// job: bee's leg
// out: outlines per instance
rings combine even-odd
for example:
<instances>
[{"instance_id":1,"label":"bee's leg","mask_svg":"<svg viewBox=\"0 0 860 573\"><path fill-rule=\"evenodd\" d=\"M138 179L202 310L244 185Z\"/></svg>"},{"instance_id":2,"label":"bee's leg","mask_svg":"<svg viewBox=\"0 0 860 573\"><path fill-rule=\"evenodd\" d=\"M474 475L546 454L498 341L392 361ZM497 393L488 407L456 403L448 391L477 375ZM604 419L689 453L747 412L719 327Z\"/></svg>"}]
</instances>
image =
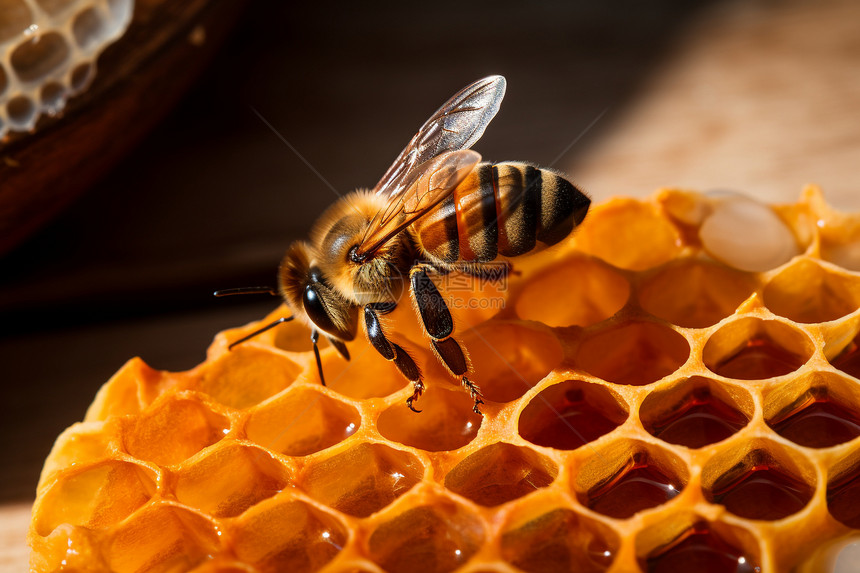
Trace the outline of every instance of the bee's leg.
<instances>
[{"instance_id":1,"label":"bee's leg","mask_svg":"<svg viewBox=\"0 0 860 573\"><path fill-rule=\"evenodd\" d=\"M339 339L327 336L328 340L332 345L346 361L350 361L350 355L347 347L345 343Z\"/></svg>"},{"instance_id":2,"label":"bee's leg","mask_svg":"<svg viewBox=\"0 0 860 573\"><path fill-rule=\"evenodd\" d=\"M493 261L481 263L466 263L453 267L458 271L476 278L484 282L500 282L506 279L510 274L519 275L521 271L515 271L512 262L503 260L501 261Z\"/></svg>"},{"instance_id":3,"label":"bee's leg","mask_svg":"<svg viewBox=\"0 0 860 573\"><path fill-rule=\"evenodd\" d=\"M313 346L314 353L319 374L321 383L323 386L327 386L324 378L319 349L318 347L319 333L317 330L312 330L311 335L311 339Z\"/></svg>"},{"instance_id":4,"label":"bee's leg","mask_svg":"<svg viewBox=\"0 0 860 573\"><path fill-rule=\"evenodd\" d=\"M480 414L479 405L483 404L482 395L479 388L466 375L469 370L469 363L460 345L451 335L454 329L452 316L442 296L427 274L426 265L415 264L410 271L411 293L415 301L422 324L426 332L430 337L434 351L441 361L454 376L461 377L461 383L469 391L474 403L473 410Z\"/></svg>"},{"instance_id":5,"label":"bee's leg","mask_svg":"<svg viewBox=\"0 0 860 573\"><path fill-rule=\"evenodd\" d=\"M413 384L413 393L406 401L408 408L415 412L421 412L413 407L413 402L418 399L424 390L424 386L420 370L414 361L404 349L386 338L379 319L379 314L386 314L394 309L396 305L392 303L372 303L364 306L365 321L367 336L372 346L388 361L392 361L404 377Z\"/></svg>"}]
</instances>

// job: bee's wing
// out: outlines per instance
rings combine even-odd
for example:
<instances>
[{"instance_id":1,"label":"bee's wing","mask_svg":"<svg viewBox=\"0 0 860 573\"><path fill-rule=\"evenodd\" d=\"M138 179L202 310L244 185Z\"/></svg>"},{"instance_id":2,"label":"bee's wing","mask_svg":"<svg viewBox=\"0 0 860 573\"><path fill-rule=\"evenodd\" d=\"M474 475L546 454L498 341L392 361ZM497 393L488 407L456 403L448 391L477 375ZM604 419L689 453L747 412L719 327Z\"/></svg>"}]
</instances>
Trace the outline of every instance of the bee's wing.
<instances>
[{"instance_id":1,"label":"bee's wing","mask_svg":"<svg viewBox=\"0 0 860 573\"><path fill-rule=\"evenodd\" d=\"M368 228L362 241L356 249L356 254L363 259L371 256L378 248L449 196L457 186L472 170L482 157L477 152L467 149L442 153L420 165L416 171L419 175L406 190L391 198L386 205L375 215Z\"/></svg>"},{"instance_id":2,"label":"bee's wing","mask_svg":"<svg viewBox=\"0 0 860 573\"><path fill-rule=\"evenodd\" d=\"M470 148L482 135L486 127L496 114L505 94L506 82L503 76L496 75L481 79L463 88L434 113L422 126L373 189L375 193L394 198L409 188L421 175L420 167L442 153Z\"/></svg>"}]
</instances>

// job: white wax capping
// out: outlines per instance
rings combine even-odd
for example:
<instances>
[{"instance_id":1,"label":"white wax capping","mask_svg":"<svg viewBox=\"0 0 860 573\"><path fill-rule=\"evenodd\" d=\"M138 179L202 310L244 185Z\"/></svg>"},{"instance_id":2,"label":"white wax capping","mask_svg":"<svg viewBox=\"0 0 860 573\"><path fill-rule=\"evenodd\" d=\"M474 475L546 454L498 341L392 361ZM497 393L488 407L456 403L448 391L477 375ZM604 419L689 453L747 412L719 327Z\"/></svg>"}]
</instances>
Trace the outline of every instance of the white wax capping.
<instances>
[{"instance_id":1,"label":"white wax capping","mask_svg":"<svg viewBox=\"0 0 860 573\"><path fill-rule=\"evenodd\" d=\"M33 129L42 114L56 114L62 111L68 98L85 90L93 79L96 59L105 48L124 34L131 20L135 0L0 0L0 138L10 131L25 131Z\"/></svg>"},{"instance_id":2,"label":"white wax capping","mask_svg":"<svg viewBox=\"0 0 860 573\"><path fill-rule=\"evenodd\" d=\"M721 193L712 197L714 202L711 214L705 219L700 228L699 235L705 249L710 255L728 265L741 270L754 272L770 270L783 264L801 252L792 232L770 207L751 198L737 194Z\"/></svg>"}]
</instances>

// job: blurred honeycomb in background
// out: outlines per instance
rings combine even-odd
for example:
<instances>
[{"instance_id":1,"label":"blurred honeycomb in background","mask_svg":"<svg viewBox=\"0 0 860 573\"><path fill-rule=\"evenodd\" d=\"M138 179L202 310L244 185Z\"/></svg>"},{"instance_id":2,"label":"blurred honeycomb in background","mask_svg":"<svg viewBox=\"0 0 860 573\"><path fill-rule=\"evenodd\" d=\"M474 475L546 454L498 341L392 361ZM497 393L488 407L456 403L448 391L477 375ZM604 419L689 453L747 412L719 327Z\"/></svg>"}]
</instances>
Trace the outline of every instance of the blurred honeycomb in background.
<instances>
[{"instance_id":1,"label":"blurred honeycomb in background","mask_svg":"<svg viewBox=\"0 0 860 573\"><path fill-rule=\"evenodd\" d=\"M43 468L30 530L31 566L37 571L454 571L822 571L860 526L860 219L828 208L816 188L807 188L798 204L769 207L741 196L663 190L647 200L614 199L594 207L579 233L559 247L519 261L504 290L487 284L479 296L450 290L460 337L468 349L486 401L483 418L471 412L471 398L446 375L422 342L408 305L400 305L389 328L395 340L406 338L428 377L421 414L410 413L404 403L412 388L362 340L350 345L352 362L344 362L331 347L321 353L329 387L320 386L307 330L290 322L228 351L228 344L260 326L256 323L218 334L200 366L180 373L153 370L137 358L130 361L102 388L84 420L61 434ZM465 302L502 296L503 308ZM289 312L279 307L263 323Z\"/></svg>"},{"instance_id":2,"label":"blurred honeycomb in background","mask_svg":"<svg viewBox=\"0 0 860 573\"><path fill-rule=\"evenodd\" d=\"M63 109L68 98L86 89L94 76L96 59L107 46L122 35L130 23L134 0L0 0L0 13L3 17L0 23L0 139L10 130L32 130L41 114L55 115Z\"/></svg>"}]
</instances>

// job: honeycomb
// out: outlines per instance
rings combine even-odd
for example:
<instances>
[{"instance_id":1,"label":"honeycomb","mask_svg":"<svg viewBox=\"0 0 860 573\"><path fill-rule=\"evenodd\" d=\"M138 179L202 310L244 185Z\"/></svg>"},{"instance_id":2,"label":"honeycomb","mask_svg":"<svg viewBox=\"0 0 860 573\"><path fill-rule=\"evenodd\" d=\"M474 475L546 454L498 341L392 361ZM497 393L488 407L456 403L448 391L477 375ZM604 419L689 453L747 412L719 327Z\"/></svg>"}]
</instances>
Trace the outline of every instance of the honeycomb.
<instances>
[{"instance_id":1,"label":"honeycomb","mask_svg":"<svg viewBox=\"0 0 860 573\"><path fill-rule=\"evenodd\" d=\"M85 419L60 435L43 468L29 534L35 571L362 572L666 571L745 572L822 571L860 526L860 219L836 213L811 186L796 204L769 207L748 199L662 189L648 200L614 199L594 208L579 232L559 247L516 261L504 287L491 281L468 292L442 284L484 394L483 417L471 412L472 400L432 357L407 304L392 313L389 329L397 343L408 344L428 377L419 415L404 406L412 390L394 368L360 339L350 345L352 360L346 363L331 346L321 350L328 386L320 386L307 330L297 323L286 323L232 349L229 344L288 311L280 307L262 321L216 335L205 362L187 372L158 371L133 358L100 390ZM465 304L498 299L504 304Z\"/></svg>"},{"instance_id":2,"label":"honeycomb","mask_svg":"<svg viewBox=\"0 0 860 573\"><path fill-rule=\"evenodd\" d=\"M130 23L135 0L0 0L0 139L10 130L24 131L33 129L42 114L54 115L62 111L68 98L86 89L94 77L96 59L103 49L122 35Z\"/></svg>"}]
</instances>

